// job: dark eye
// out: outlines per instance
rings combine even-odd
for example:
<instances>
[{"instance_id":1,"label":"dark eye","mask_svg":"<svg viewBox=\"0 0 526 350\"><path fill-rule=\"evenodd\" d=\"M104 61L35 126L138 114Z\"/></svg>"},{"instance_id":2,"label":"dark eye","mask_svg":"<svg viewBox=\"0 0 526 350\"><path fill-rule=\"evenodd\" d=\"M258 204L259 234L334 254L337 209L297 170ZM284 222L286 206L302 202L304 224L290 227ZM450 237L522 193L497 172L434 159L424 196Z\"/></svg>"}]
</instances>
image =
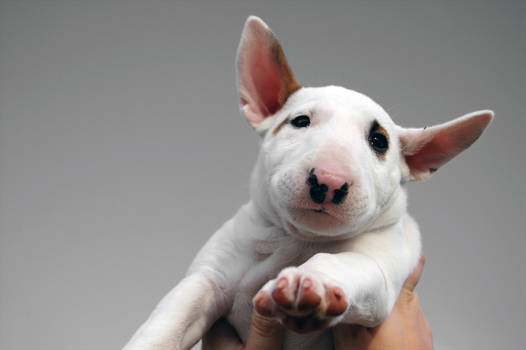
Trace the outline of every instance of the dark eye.
<instances>
[{"instance_id":1,"label":"dark eye","mask_svg":"<svg viewBox=\"0 0 526 350\"><path fill-rule=\"evenodd\" d=\"M291 122L292 125L297 128L301 128L306 127L310 125L310 119L308 116L304 115L300 115L300 116L294 118Z\"/></svg>"},{"instance_id":2,"label":"dark eye","mask_svg":"<svg viewBox=\"0 0 526 350\"><path fill-rule=\"evenodd\" d=\"M387 151L388 147L388 142L387 138L384 134L377 132L372 132L369 138L369 141L373 149L377 152L381 154L383 154Z\"/></svg>"}]
</instances>

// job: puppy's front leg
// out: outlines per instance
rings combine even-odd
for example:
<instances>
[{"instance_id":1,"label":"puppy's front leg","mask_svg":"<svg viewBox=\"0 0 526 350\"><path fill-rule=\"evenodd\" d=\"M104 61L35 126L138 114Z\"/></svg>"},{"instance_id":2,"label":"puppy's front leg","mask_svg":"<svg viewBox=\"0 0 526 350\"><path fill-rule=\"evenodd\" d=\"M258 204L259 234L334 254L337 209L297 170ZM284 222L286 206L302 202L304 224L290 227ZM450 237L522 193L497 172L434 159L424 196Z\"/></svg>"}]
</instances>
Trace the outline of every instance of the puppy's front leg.
<instances>
[{"instance_id":1,"label":"puppy's front leg","mask_svg":"<svg viewBox=\"0 0 526 350\"><path fill-rule=\"evenodd\" d=\"M250 204L242 207L235 216L221 227L200 250L189 269L187 276L171 291L160 302L149 318L138 330L124 349L129 350L187 350L199 340L217 319L228 311L231 306L238 283L241 277L251 265L251 242L247 230L253 235L257 235L259 225L250 215L252 208Z\"/></svg>"},{"instance_id":2,"label":"puppy's front leg","mask_svg":"<svg viewBox=\"0 0 526 350\"><path fill-rule=\"evenodd\" d=\"M223 311L221 297L213 283L202 274L194 273L185 278L161 300L147 321L140 327L123 350L179 350L188 349L196 343L219 315Z\"/></svg>"},{"instance_id":3,"label":"puppy's front leg","mask_svg":"<svg viewBox=\"0 0 526 350\"><path fill-rule=\"evenodd\" d=\"M333 326L340 322L359 324L366 326L375 326L387 317L397 297L403 279L404 271L399 273L383 269L376 260L362 253L349 252L335 254L321 253L315 255L305 263L297 267L290 267L283 270L276 279L269 281L254 298L255 306L260 313L279 318L287 327L299 332L308 332Z\"/></svg>"}]
</instances>

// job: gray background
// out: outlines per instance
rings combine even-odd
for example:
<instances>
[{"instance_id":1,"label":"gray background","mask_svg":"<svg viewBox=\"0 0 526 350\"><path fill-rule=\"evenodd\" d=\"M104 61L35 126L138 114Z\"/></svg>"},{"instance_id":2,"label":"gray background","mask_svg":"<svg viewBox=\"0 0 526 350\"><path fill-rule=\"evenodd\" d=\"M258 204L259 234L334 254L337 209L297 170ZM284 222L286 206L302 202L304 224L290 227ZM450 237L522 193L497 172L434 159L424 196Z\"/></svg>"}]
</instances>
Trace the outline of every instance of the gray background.
<instances>
[{"instance_id":1,"label":"gray background","mask_svg":"<svg viewBox=\"0 0 526 350\"><path fill-rule=\"evenodd\" d=\"M248 197L248 178L257 150L258 138L239 113L234 80L234 56L246 15L259 14L279 36L297 79L306 86L339 84L364 92L382 104L399 124L421 126L442 122L476 109L494 108L497 118L482 138L471 148L426 182L410 185L410 210L421 224L427 262L418 293L439 349L525 349L525 229L521 224L525 216L525 121L526 3L522 1L256 1L1 1L0 10L0 349L117 349L123 345L163 295L179 280L199 247Z\"/></svg>"}]
</instances>

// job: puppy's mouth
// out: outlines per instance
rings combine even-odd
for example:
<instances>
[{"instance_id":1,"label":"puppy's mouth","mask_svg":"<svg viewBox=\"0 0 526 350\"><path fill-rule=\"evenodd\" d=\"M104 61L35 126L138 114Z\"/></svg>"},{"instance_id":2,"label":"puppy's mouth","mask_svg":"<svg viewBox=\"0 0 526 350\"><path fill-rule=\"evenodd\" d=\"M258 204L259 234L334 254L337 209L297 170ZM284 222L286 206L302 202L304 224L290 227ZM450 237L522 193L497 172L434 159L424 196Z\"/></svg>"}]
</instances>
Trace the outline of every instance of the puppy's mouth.
<instances>
[{"instance_id":1,"label":"puppy's mouth","mask_svg":"<svg viewBox=\"0 0 526 350\"><path fill-rule=\"evenodd\" d=\"M312 219L325 217L328 219L334 220L339 223L345 223L346 221L342 214L337 210L332 210L328 208L321 206L311 207L313 206L294 206L289 209L294 213L296 218L301 217L305 218L307 216L312 216ZM316 215L311 215L314 213Z\"/></svg>"},{"instance_id":2,"label":"puppy's mouth","mask_svg":"<svg viewBox=\"0 0 526 350\"><path fill-rule=\"evenodd\" d=\"M321 209L307 209L308 211L313 212L317 214L323 214L331 217L339 221L341 221L341 218L335 214L330 212L323 208L319 208Z\"/></svg>"},{"instance_id":3,"label":"puppy's mouth","mask_svg":"<svg viewBox=\"0 0 526 350\"><path fill-rule=\"evenodd\" d=\"M350 223L350 219L345 213L338 210L317 205L316 206L310 205L289 207L288 212L290 216L287 220L289 224L289 229L290 233L300 239L310 241L322 241L340 239L348 234L346 228Z\"/></svg>"}]
</instances>

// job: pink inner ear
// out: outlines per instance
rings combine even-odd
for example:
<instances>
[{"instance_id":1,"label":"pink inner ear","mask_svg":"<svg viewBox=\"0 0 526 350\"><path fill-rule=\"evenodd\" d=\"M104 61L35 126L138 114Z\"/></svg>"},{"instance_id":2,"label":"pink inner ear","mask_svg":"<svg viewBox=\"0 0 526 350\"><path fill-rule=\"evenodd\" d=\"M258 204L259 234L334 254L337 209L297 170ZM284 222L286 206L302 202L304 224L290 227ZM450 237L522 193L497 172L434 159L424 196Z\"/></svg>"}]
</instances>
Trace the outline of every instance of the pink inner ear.
<instances>
[{"instance_id":1,"label":"pink inner ear","mask_svg":"<svg viewBox=\"0 0 526 350\"><path fill-rule=\"evenodd\" d=\"M282 50L278 42L270 30L261 20L250 17L245 26L238 54L238 73L241 102L246 116L253 126L257 127L265 118L276 113L283 105L291 94L301 87L295 80L287 64Z\"/></svg>"},{"instance_id":2,"label":"pink inner ear","mask_svg":"<svg viewBox=\"0 0 526 350\"><path fill-rule=\"evenodd\" d=\"M449 134L439 134L434 137L413 155L406 156L406 161L412 172L433 171L439 168L444 163L451 158L457 153L461 151L455 145Z\"/></svg>"},{"instance_id":3,"label":"pink inner ear","mask_svg":"<svg viewBox=\"0 0 526 350\"><path fill-rule=\"evenodd\" d=\"M405 159L413 178L418 179L434 171L475 142L492 119L493 114L489 111L482 111L470 114L452 121L448 123L430 128L418 130L414 129L406 131L401 137L401 141L404 147L405 153Z\"/></svg>"},{"instance_id":4,"label":"pink inner ear","mask_svg":"<svg viewBox=\"0 0 526 350\"><path fill-rule=\"evenodd\" d=\"M255 90L250 92L250 95L257 96L258 102L257 100L258 109L263 116L271 115L278 111L280 107L279 101L280 89L281 88L280 73L277 68L275 62L269 60L268 55L269 48L264 48L260 46L257 50L250 55L247 65L251 67L250 72L246 72L251 75L252 88Z\"/></svg>"}]
</instances>

